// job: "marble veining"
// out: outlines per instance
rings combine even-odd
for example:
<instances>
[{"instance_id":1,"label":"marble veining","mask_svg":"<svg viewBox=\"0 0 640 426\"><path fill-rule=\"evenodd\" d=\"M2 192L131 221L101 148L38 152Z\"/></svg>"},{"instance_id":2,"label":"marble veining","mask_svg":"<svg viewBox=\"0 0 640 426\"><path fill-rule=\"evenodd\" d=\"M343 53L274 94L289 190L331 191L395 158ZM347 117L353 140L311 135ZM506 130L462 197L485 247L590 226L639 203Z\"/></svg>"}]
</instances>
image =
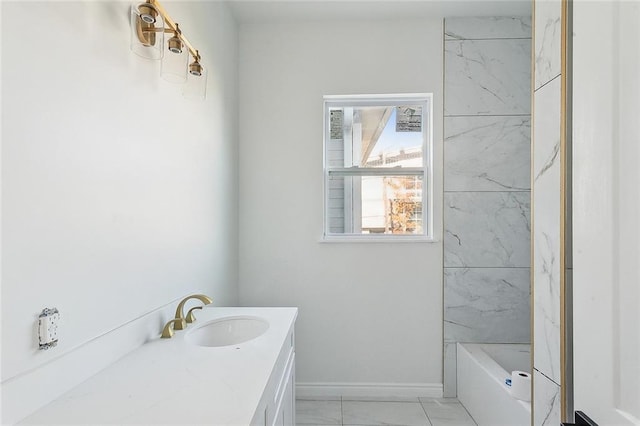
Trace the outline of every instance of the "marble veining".
<instances>
[{"instance_id":1,"label":"marble veining","mask_svg":"<svg viewBox=\"0 0 640 426\"><path fill-rule=\"evenodd\" d=\"M559 425L561 421L560 414L560 386L550 380L538 371L534 370L533 378L534 386L534 402L533 407L534 411L533 426L555 426Z\"/></svg>"},{"instance_id":2,"label":"marble veining","mask_svg":"<svg viewBox=\"0 0 640 426\"><path fill-rule=\"evenodd\" d=\"M531 38L531 17L527 16L516 16L514 17L479 17L449 18L445 19L445 40L461 39L496 39L519 38Z\"/></svg>"},{"instance_id":3,"label":"marble veining","mask_svg":"<svg viewBox=\"0 0 640 426\"><path fill-rule=\"evenodd\" d=\"M445 41L445 99L444 106L445 116L456 115L528 115L530 111L530 86L531 72L530 68L531 42L527 39L504 39L500 40L453 40Z\"/></svg>"},{"instance_id":4,"label":"marble veining","mask_svg":"<svg viewBox=\"0 0 640 426\"><path fill-rule=\"evenodd\" d=\"M561 102L561 83L560 78L556 78L544 87L539 90L535 93L534 122L534 130L535 140L533 158L533 167L534 181L536 181L544 174L555 164L559 164L560 158L559 154L561 130L560 114Z\"/></svg>"},{"instance_id":5,"label":"marble veining","mask_svg":"<svg viewBox=\"0 0 640 426\"><path fill-rule=\"evenodd\" d=\"M445 308L444 315L445 329L444 327L445 342L516 343L530 343L530 275L529 268L445 268L444 275Z\"/></svg>"},{"instance_id":6,"label":"marble veining","mask_svg":"<svg viewBox=\"0 0 640 426\"><path fill-rule=\"evenodd\" d=\"M444 263L445 267L529 267L530 259L530 192L445 192L445 224Z\"/></svg>"},{"instance_id":7,"label":"marble veining","mask_svg":"<svg viewBox=\"0 0 640 426\"><path fill-rule=\"evenodd\" d=\"M474 116L445 117L444 172L445 191L527 191L530 187L530 118L526 116L509 117L505 116L492 117Z\"/></svg>"},{"instance_id":8,"label":"marble veining","mask_svg":"<svg viewBox=\"0 0 640 426\"><path fill-rule=\"evenodd\" d=\"M561 0L546 0L535 2L535 77L535 89L539 88L561 73Z\"/></svg>"},{"instance_id":9,"label":"marble veining","mask_svg":"<svg viewBox=\"0 0 640 426\"><path fill-rule=\"evenodd\" d=\"M560 202L559 183L560 175L559 164L555 163L535 184L534 197L534 250L533 265L535 289L534 294L534 361L535 367L560 384L560 257Z\"/></svg>"},{"instance_id":10,"label":"marble veining","mask_svg":"<svg viewBox=\"0 0 640 426\"><path fill-rule=\"evenodd\" d=\"M533 273L534 277L534 366L545 375L560 384L560 257L560 187L561 183L559 150L560 138L560 79L555 79L544 87L536 92L534 131L535 137L535 150L533 159L534 181L533 203L534 239Z\"/></svg>"},{"instance_id":11,"label":"marble veining","mask_svg":"<svg viewBox=\"0 0 640 426\"><path fill-rule=\"evenodd\" d=\"M534 176L534 181L536 181L555 164L559 161L558 158L560 146L560 136L558 136L557 140L554 141L553 149L542 164L539 172Z\"/></svg>"}]
</instances>

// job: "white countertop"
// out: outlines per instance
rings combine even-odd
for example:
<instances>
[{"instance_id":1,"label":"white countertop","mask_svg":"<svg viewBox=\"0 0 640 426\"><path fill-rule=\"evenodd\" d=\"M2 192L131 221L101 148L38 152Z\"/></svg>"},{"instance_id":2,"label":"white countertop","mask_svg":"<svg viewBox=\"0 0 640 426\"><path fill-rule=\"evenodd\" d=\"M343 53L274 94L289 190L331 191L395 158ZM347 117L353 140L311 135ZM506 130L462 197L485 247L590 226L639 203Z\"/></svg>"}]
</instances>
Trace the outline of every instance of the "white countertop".
<instances>
[{"instance_id":1,"label":"white countertop","mask_svg":"<svg viewBox=\"0 0 640 426\"><path fill-rule=\"evenodd\" d=\"M157 338L147 343L23 420L19 424L171 424L249 425L263 393L279 353L297 315L297 308L229 308L207 307L195 313L197 320L185 330L177 331L172 339ZM231 316L256 316L269 321L269 328L263 335L244 343L222 347L204 347L191 344L185 341L186 332L208 321Z\"/></svg>"}]
</instances>

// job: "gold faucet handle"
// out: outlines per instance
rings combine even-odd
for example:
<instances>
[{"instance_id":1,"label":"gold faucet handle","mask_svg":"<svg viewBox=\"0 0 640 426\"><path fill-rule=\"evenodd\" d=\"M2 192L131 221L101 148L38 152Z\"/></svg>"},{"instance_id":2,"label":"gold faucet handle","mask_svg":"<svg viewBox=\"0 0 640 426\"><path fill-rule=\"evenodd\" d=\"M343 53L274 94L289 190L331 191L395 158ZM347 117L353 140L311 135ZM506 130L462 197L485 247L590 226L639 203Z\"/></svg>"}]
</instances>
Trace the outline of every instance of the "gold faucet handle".
<instances>
[{"instance_id":1,"label":"gold faucet handle","mask_svg":"<svg viewBox=\"0 0 640 426\"><path fill-rule=\"evenodd\" d=\"M194 307L189 310L186 316L186 323L193 323L196 319L193 313L193 311L202 309L202 306L196 306L198 307Z\"/></svg>"},{"instance_id":2,"label":"gold faucet handle","mask_svg":"<svg viewBox=\"0 0 640 426\"><path fill-rule=\"evenodd\" d=\"M173 319L167 322L163 329L161 336L161 338L171 338L174 334L174 329L184 329L186 326L185 321L186 320L181 318L179 319ZM178 328L178 326L181 326L181 328Z\"/></svg>"}]
</instances>

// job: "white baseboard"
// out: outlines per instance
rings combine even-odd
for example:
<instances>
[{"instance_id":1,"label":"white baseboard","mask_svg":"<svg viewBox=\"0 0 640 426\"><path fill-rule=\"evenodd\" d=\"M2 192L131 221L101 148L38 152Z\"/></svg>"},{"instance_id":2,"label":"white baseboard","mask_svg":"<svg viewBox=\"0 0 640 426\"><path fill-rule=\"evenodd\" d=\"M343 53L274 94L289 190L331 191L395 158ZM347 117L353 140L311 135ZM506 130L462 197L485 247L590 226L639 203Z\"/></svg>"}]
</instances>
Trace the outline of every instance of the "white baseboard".
<instances>
[{"instance_id":1,"label":"white baseboard","mask_svg":"<svg viewBox=\"0 0 640 426\"><path fill-rule=\"evenodd\" d=\"M443 385L440 383L305 383L298 382L296 385L296 395L300 397L367 397L382 398L386 397L393 398L409 398L426 397L441 398L443 395Z\"/></svg>"},{"instance_id":2,"label":"white baseboard","mask_svg":"<svg viewBox=\"0 0 640 426\"><path fill-rule=\"evenodd\" d=\"M176 301L173 301L117 328L91 340L44 364L1 383L0 387L1 409L0 425L10 425L16 423L41 408L143 344L149 339L158 335L163 324L172 316Z\"/></svg>"}]
</instances>

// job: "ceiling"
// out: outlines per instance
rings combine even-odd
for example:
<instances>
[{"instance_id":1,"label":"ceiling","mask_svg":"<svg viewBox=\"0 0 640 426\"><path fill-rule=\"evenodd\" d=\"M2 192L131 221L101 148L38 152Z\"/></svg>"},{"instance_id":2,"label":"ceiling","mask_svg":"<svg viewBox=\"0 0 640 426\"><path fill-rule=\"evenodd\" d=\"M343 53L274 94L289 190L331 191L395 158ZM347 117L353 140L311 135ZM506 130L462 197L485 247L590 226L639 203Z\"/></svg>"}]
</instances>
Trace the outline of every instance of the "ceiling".
<instances>
[{"instance_id":1,"label":"ceiling","mask_svg":"<svg viewBox=\"0 0 640 426\"><path fill-rule=\"evenodd\" d=\"M239 23L276 22L315 21L330 20L378 20L431 18L440 19L447 17L478 16L526 16L531 15L531 6L532 0L397 0L393 1L343 0L328 0L324 1L310 0L231 0L227 2Z\"/></svg>"}]
</instances>

